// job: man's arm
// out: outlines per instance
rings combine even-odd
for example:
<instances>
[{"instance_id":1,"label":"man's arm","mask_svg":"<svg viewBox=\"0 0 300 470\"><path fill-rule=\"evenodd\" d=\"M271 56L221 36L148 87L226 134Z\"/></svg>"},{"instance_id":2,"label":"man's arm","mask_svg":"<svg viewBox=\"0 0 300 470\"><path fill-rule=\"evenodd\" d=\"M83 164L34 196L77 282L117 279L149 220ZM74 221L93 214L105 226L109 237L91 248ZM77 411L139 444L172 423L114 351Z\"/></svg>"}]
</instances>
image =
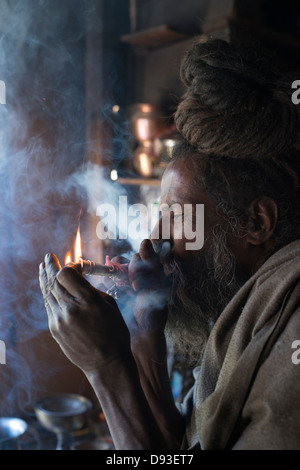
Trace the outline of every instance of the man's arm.
<instances>
[{"instance_id":1,"label":"man's arm","mask_svg":"<svg viewBox=\"0 0 300 470\"><path fill-rule=\"evenodd\" d=\"M98 398L105 416L116 449L121 450L148 450L152 449L160 450L169 449L168 444L162 435L157 425L140 384L138 372L133 357L128 356L125 360L118 360L109 364L92 373L86 374Z\"/></svg>"},{"instance_id":2,"label":"man's arm","mask_svg":"<svg viewBox=\"0 0 300 470\"><path fill-rule=\"evenodd\" d=\"M165 335L154 333L146 338L144 337L141 344L133 346L133 351L139 374L142 387L150 407L159 427L160 431L168 445L169 449L179 449L181 445L185 428L184 419L177 408L174 400L167 364L166 344Z\"/></svg>"},{"instance_id":3,"label":"man's arm","mask_svg":"<svg viewBox=\"0 0 300 470\"><path fill-rule=\"evenodd\" d=\"M170 449L180 449L184 431L184 420L177 408L174 401L167 364L167 349L164 331L168 313L167 301L169 294L169 282L166 278L160 261L149 239L141 243L139 254L134 255L129 265L129 277L134 287L136 294L133 310L136 321L136 329L131 329L131 348L138 368L141 384L147 400L161 432Z\"/></svg>"},{"instance_id":4,"label":"man's arm","mask_svg":"<svg viewBox=\"0 0 300 470\"><path fill-rule=\"evenodd\" d=\"M138 371L130 347L130 334L115 302L111 297L96 290L72 267L60 268L59 262L55 256L47 255L44 262L40 266L40 282L48 315L50 331L68 358L84 372L94 389L99 399L117 449L167 449L168 445L159 430L141 386Z\"/></svg>"}]
</instances>

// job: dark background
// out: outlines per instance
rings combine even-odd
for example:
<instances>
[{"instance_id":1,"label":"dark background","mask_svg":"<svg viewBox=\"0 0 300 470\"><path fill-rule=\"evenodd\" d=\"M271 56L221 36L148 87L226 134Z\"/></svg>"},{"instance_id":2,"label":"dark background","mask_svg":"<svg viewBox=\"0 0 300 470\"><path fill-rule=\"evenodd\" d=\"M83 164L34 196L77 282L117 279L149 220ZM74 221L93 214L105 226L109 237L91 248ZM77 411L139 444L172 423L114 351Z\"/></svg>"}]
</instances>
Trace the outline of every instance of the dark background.
<instances>
[{"instance_id":1,"label":"dark background","mask_svg":"<svg viewBox=\"0 0 300 470\"><path fill-rule=\"evenodd\" d=\"M0 187L1 195L0 218L0 339L6 343L6 365L0 365L0 415L32 413L32 407L37 398L50 393L67 391L93 395L82 374L67 361L48 332L47 319L38 284L38 266L47 251L54 251L61 260L73 244L79 221L82 229L84 254L90 253L97 261L103 257L103 248L95 235L95 214L90 209L89 181L85 180L86 168L102 168L107 175L114 168L129 170L131 157L130 109L134 103L145 102L161 106L170 122L183 90L179 78L179 66L183 54L195 40L218 37L262 49L277 61L283 69L291 71L295 81L300 78L300 5L298 1L258 0L187 0L180 2L172 0L2 0L0 16L0 79L6 82L6 105L0 105ZM93 188L103 195L103 187L93 182ZM112 112L114 104L119 106L119 113Z\"/></svg>"}]
</instances>

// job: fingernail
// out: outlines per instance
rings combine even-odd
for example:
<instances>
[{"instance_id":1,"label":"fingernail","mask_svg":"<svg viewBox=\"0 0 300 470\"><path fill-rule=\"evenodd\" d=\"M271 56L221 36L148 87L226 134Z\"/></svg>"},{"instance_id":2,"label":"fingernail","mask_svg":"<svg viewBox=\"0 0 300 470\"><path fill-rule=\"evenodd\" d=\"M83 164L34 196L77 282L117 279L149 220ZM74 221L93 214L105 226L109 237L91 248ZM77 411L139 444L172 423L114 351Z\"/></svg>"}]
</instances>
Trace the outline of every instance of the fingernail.
<instances>
[{"instance_id":1,"label":"fingernail","mask_svg":"<svg viewBox=\"0 0 300 470\"><path fill-rule=\"evenodd\" d=\"M134 282L133 280L131 284L132 286L132 287L136 292L138 288L138 281L134 280Z\"/></svg>"}]
</instances>

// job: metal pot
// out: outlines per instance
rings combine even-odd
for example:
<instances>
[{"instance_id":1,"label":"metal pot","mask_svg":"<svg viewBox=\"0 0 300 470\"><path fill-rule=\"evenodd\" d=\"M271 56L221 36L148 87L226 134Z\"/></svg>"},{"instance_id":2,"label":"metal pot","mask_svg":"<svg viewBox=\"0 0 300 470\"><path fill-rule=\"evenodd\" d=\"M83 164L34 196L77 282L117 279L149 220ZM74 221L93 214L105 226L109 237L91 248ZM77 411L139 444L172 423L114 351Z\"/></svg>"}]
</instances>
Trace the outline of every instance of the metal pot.
<instances>
[{"instance_id":1,"label":"metal pot","mask_svg":"<svg viewBox=\"0 0 300 470\"><path fill-rule=\"evenodd\" d=\"M90 414L92 406L92 402L83 396L74 394L61 394L47 397L38 401L35 406L35 413L40 423L49 431L56 433L58 440L56 450L69 449L69 435L74 432L89 426Z\"/></svg>"},{"instance_id":2,"label":"metal pot","mask_svg":"<svg viewBox=\"0 0 300 470\"><path fill-rule=\"evenodd\" d=\"M58 395L55 395L44 398L38 401L35 406L35 413L41 424L47 429L53 432L59 432L63 431L72 432L82 428L88 424L89 415L92 405L92 403L86 398L80 395L72 394L62 394Z\"/></svg>"},{"instance_id":3,"label":"metal pot","mask_svg":"<svg viewBox=\"0 0 300 470\"><path fill-rule=\"evenodd\" d=\"M140 145L135 151L133 155L133 165L136 172L140 175L144 177L152 177L155 172L155 167L158 159L153 150L153 147L150 145Z\"/></svg>"},{"instance_id":4,"label":"metal pot","mask_svg":"<svg viewBox=\"0 0 300 470\"><path fill-rule=\"evenodd\" d=\"M137 140L141 142L149 141L157 138L165 127L165 124L163 120L161 115L161 111L159 107L151 104L145 103L139 103L132 106L132 113L131 120L134 134Z\"/></svg>"},{"instance_id":5,"label":"metal pot","mask_svg":"<svg viewBox=\"0 0 300 470\"><path fill-rule=\"evenodd\" d=\"M18 441L18 438L23 434L24 434L28 427L27 423L23 420L18 418L10 417L4 417L0 419L0 450L19 450L20 448Z\"/></svg>"}]
</instances>

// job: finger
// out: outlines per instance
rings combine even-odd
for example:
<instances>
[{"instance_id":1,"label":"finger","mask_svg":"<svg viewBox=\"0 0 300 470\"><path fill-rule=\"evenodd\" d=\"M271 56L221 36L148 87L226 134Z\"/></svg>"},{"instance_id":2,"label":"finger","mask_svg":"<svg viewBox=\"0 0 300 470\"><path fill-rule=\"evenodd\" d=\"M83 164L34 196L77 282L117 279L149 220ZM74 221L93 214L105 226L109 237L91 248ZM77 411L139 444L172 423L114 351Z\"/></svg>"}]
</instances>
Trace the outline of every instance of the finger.
<instances>
[{"instance_id":1,"label":"finger","mask_svg":"<svg viewBox=\"0 0 300 470\"><path fill-rule=\"evenodd\" d=\"M106 302L113 306L117 306L116 301L108 294L97 289L93 286L78 273L77 269L71 266L66 266L61 269L57 275L57 282L54 286L53 294L62 308L67 303L76 303L77 305L86 301L91 298L91 295L97 295L97 302L100 303L101 301Z\"/></svg>"},{"instance_id":2,"label":"finger","mask_svg":"<svg viewBox=\"0 0 300 470\"><path fill-rule=\"evenodd\" d=\"M41 263L39 266L39 278L40 288L42 292L43 296L45 296L47 292L48 288L48 280L47 275L45 269L45 263Z\"/></svg>"},{"instance_id":3,"label":"finger","mask_svg":"<svg viewBox=\"0 0 300 470\"><path fill-rule=\"evenodd\" d=\"M56 280L56 276L57 274L61 268L58 258L54 254L48 253L45 257L45 268L48 281L48 285L50 289L51 289L54 284Z\"/></svg>"},{"instance_id":4,"label":"finger","mask_svg":"<svg viewBox=\"0 0 300 470\"><path fill-rule=\"evenodd\" d=\"M77 271L77 272L81 274L82 272L82 270L81 263L79 263L71 262L64 266L71 267Z\"/></svg>"},{"instance_id":5,"label":"finger","mask_svg":"<svg viewBox=\"0 0 300 470\"><path fill-rule=\"evenodd\" d=\"M42 293L45 306L49 319L50 321L50 317L53 316L55 310L58 307L57 302L54 297L49 288L48 284L48 280L45 268L45 264L41 263L39 267L39 276L40 286Z\"/></svg>"},{"instance_id":6,"label":"finger","mask_svg":"<svg viewBox=\"0 0 300 470\"><path fill-rule=\"evenodd\" d=\"M128 269L128 277L132 287L135 292L140 291L146 287L149 280L149 276L152 274L151 271L152 266L145 264L141 259L139 255L135 255L131 262Z\"/></svg>"},{"instance_id":7,"label":"finger","mask_svg":"<svg viewBox=\"0 0 300 470\"><path fill-rule=\"evenodd\" d=\"M151 242L154 250L158 257L161 263L165 260L167 256L170 252L172 248L170 240L152 240Z\"/></svg>"},{"instance_id":8,"label":"finger","mask_svg":"<svg viewBox=\"0 0 300 470\"><path fill-rule=\"evenodd\" d=\"M116 300L108 293L106 292L100 292L102 300L109 303L110 305L115 307L116 306L117 306Z\"/></svg>"},{"instance_id":9,"label":"finger","mask_svg":"<svg viewBox=\"0 0 300 470\"><path fill-rule=\"evenodd\" d=\"M140 256L143 261L151 260L155 260L159 261L158 255L157 255L151 242L150 239L146 239L141 242L141 243L139 252Z\"/></svg>"},{"instance_id":10,"label":"finger","mask_svg":"<svg viewBox=\"0 0 300 470\"><path fill-rule=\"evenodd\" d=\"M61 312L56 312L59 314L62 312L66 311L66 307L73 305L78 305L80 299L78 299L75 297L70 293L56 280L56 282L52 285L51 289L51 293L61 310Z\"/></svg>"},{"instance_id":11,"label":"finger","mask_svg":"<svg viewBox=\"0 0 300 470\"><path fill-rule=\"evenodd\" d=\"M147 283L148 279L146 278L147 274L152 274L161 268L161 264L158 256L155 251L151 242L149 239L146 239L141 242L139 253L134 255L131 260L129 265L128 270L129 279L134 290L138 291L144 288Z\"/></svg>"},{"instance_id":12,"label":"finger","mask_svg":"<svg viewBox=\"0 0 300 470\"><path fill-rule=\"evenodd\" d=\"M56 275L56 279L58 284L57 291L60 297L63 293L63 289L75 300L80 301L85 300L86 297L91 295L91 292L95 290L93 286L75 269L71 266L64 266ZM54 285L54 289L56 288Z\"/></svg>"},{"instance_id":13,"label":"finger","mask_svg":"<svg viewBox=\"0 0 300 470\"><path fill-rule=\"evenodd\" d=\"M61 269L60 263L58 259L55 254L48 253L45 257L45 269L48 281L46 292L47 294L47 289L52 293L48 300L52 309L56 308L57 311L57 304L61 307L65 306L66 302L70 302L75 300L73 296L68 293L67 290L60 285L57 279L57 276ZM68 265L68 269L76 271L75 264L73 263Z\"/></svg>"},{"instance_id":14,"label":"finger","mask_svg":"<svg viewBox=\"0 0 300 470\"><path fill-rule=\"evenodd\" d=\"M44 303L46 311L48 316L48 320L49 326L54 323L55 319L57 316L54 312L58 310L59 306L58 308L57 302L51 292L50 292L45 296L44 297Z\"/></svg>"},{"instance_id":15,"label":"finger","mask_svg":"<svg viewBox=\"0 0 300 470\"><path fill-rule=\"evenodd\" d=\"M61 268L58 258L52 254L48 254L45 258L45 262L40 264L40 268L39 272L41 291L42 289L43 296L50 299L49 302L51 307L56 306L57 302L54 302L53 299L57 301L62 299L67 300L74 300L72 296L67 293L66 290L61 287L57 281L56 277L58 273ZM74 263L72 263L72 268L74 264L74 269L76 269Z\"/></svg>"},{"instance_id":16,"label":"finger","mask_svg":"<svg viewBox=\"0 0 300 470\"><path fill-rule=\"evenodd\" d=\"M132 257L128 267L128 277L133 289L136 291L140 288L141 270L143 263L139 254L137 253L132 256Z\"/></svg>"}]
</instances>

